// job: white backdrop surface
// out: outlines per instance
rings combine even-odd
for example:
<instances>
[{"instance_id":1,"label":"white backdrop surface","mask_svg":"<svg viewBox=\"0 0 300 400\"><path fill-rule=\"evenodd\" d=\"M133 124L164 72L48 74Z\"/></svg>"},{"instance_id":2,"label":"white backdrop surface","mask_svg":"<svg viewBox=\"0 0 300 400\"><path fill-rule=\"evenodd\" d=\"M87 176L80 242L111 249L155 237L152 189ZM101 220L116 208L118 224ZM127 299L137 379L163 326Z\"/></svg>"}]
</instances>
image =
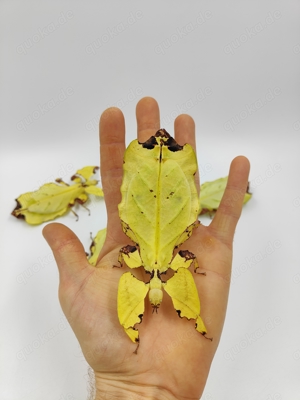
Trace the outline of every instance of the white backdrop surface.
<instances>
[{"instance_id":1,"label":"white backdrop surface","mask_svg":"<svg viewBox=\"0 0 300 400\"><path fill-rule=\"evenodd\" d=\"M50 2L2 0L0 4L0 83L1 146L0 151L1 195L0 266L0 400L80 400L88 398L88 368L77 342L61 311L57 296L58 273L51 251L41 235L42 226L32 227L10 215L18 196L58 177L67 180L78 169L86 165L99 165L98 144L98 122L100 113L109 106L119 106L125 114L128 142L135 137L136 127L134 111L137 100L147 95L155 97L161 106L161 126L173 134L173 119L181 113L189 113L197 123L197 150L202 182L226 176L231 159L241 153L251 160L250 182L253 198L245 207L235 235L232 282L227 315L222 338L202 399L207 400L300 400L300 270L299 266L300 210L300 186L298 173L300 168L300 100L299 96L300 46L300 1L188 1L143 2L135 1L54 1ZM106 224L105 206L102 200L90 203L91 217L81 208L78 223L71 213L59 220L74 230L88 250L90 232L95 233Z\"/></svg>"}]
</instances>

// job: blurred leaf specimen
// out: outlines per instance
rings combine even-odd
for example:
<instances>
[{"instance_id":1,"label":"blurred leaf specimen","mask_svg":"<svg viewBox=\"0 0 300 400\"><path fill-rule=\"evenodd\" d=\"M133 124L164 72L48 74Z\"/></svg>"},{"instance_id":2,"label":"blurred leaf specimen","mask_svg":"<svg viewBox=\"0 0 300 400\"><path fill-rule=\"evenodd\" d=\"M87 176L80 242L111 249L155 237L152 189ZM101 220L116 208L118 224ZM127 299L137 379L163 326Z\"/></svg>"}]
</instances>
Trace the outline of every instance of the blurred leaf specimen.
<instances>
[{"instance_id":1,"label":"blurred leaf specimen","mask_svg":"<svg viewBox=\"0 0 300 400\"><path fill-rule=\"evenodd\" d=\"M200 187L200 203L199 216L207 213L212 213L217 211L224 193L227 183L228 177L224 177L210 182L203 183ZM251 199L252 195L249 191L249 185L245 194L240 194L244 196L244 204L248 202Z\"/></svg>"},{"instance_id":2,"label":"blurred leaf specimen","mask_svg":"<svg viewBox=\"0 0 300 400\"><path fill-rule=\"evenodd\" d=\"M22 194L16 199L17 205L11 214L18 218L23 218L28 224L37 225L47 221L52 220L71 211L75 214L78 220L78 216L72 209L75 203L83 205L88 199L90 194L103 197L103 192L101 188L96 186L98 181L91 178L99 167L93 166L87 166L77 171L71 178L74 183L70 185L66 183L60 178L56 179L56 183L47 183L40 187L37 191L29 192Z\"/></svg>"}]
</instances>

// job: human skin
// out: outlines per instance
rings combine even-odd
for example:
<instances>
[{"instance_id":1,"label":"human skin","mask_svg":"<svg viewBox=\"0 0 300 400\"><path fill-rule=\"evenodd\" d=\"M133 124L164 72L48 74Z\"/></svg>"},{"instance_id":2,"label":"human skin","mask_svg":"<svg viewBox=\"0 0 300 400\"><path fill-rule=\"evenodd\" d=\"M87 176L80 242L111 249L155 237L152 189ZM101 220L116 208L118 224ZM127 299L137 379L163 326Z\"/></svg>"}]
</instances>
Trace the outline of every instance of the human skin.
<instances>
[{"instance_id":1,"label":"human skin","mask_svg":"<svg viewBox=\"0 0 300 400\"><path fill-rule=\"evenodd\" d=\"M79 342L85 358L95 373L96 399L113 399L198 400L203 392L213 358L219 343L226 313L232 262L232 243L236 225L239 219L247 186L250 166L247 157L237 156L230 165L228 183L220 206L209 226L200 225L181 247L195 253L199 266L198 272L206 272L206 276L193 272L201 303L201 316L213 341L208 340L196 331L194 323L178 316L169 297L166 292L157 314L153 312L147 297L145 301L145 310L142 323L138 325L140 344L136 355L136 345L129 339L118 320L117 311L117 292L119 278L129 267L112 268L117 264L119 249L130 242L122 231L117 206L121 199L120 188L123 172L122 167L125 148L125 123L123 113L118 108L108 108L100 117L100 145L101 175L108 218L106 241L99 257L96 268L89 264L82 244L73 232L62 224L51 223L44 228L43 233L54 254L60 274L59 295L61 306ZM147 97L139 101L136 108L137 136L140 142L145 141L160 128L159 109L157 102L153 98ZM196 149L194 120L189 115L179 115L174 122L175 139L180 144L189 143ZM139 279L149 281L149 276L140 268L134 272ZM196 174L196 184L199 189L199 176Z\"/></svg>"}]
</instances>

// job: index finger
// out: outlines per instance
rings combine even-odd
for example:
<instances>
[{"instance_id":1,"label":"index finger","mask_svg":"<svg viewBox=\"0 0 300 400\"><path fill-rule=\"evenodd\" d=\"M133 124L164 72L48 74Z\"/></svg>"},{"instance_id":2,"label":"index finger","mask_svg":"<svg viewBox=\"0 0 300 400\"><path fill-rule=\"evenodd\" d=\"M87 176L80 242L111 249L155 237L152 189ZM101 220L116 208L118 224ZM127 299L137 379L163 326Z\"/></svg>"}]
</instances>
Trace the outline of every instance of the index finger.
<instances>
[{"instance_id":1,"label":"index finger","mask_svg":"<svg viewBox=\"0 0 300 400\"><path fill-rule=\"evenodd\" d=\"M125 124L124 117L120 109L113 107L104 111L100 118L100 124L99 128L100 132L100 169L108 220L107 225L108 230L107 234L108 238L113 231L112 235L116 241L124 240L124 235L122 231L118 211L118 205L121 200L120 188L123 174L123 157L125 149Z\"/></svg>"}]
</instances>

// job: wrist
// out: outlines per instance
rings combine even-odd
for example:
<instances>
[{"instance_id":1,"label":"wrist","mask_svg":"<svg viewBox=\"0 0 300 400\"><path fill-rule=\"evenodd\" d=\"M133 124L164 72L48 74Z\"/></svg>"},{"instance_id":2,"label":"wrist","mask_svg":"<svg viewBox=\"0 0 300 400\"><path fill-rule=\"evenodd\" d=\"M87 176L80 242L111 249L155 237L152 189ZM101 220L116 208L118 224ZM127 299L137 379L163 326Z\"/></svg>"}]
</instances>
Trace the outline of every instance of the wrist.
<instances>
[{"instance_id":1,"label":"wrist","mask_svg":"<svg viewBox=\"0 0 300 400\"><path fill-rule=\"evenodd\" d=\"M119 380L115 378L110 379L106 377L104 378L97 376L97 373L95 373L95 379L96 391L95 400L139 400L143 399L148 400L175 400L179 399L176 397L166 389L157 387L153 385L148 385Z\"/></svg>"}]
</instances>

